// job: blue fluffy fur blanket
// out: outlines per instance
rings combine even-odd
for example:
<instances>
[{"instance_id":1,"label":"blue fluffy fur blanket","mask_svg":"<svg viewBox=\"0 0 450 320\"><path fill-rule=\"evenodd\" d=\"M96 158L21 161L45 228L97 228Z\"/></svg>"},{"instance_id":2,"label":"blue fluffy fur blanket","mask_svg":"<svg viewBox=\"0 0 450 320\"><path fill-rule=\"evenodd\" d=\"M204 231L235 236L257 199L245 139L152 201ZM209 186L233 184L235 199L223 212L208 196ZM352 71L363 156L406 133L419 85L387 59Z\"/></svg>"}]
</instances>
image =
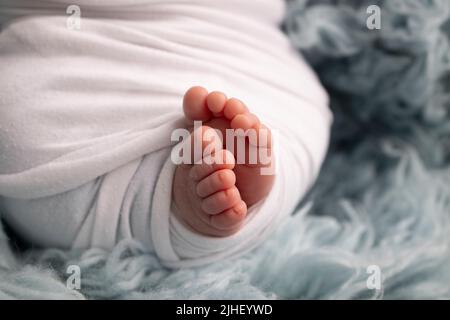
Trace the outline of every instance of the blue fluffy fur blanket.
<instances>
[{"instance_id":1,"label":"blue fluffy fur blanket","mask_svg":"<svg viewBox=\"0 0 450 320\"><path fill-rule=\"evenodd\" d=\"M65 252L54 250L20 252L0 229L0 298L41 298L80 299L90 298L199 299L243 299L313 299L450 298L450 2L446 0L309 0L288 1L289 7L283 28L297 48L302 51L319 74L332 97L332 106L336 117L331 148L319 181L302 206L264 245L239 259L195 269L172 271L162 268L154 254L146 251L138 242L124 241L111 252L95 249L84 252ZM381 29L369 30L366 25L368 16L367 7L376 3L381 9ZM78 265L81 269L81 290L72 290L66 286L69 265Z\"/></svg>"}]
</instances>

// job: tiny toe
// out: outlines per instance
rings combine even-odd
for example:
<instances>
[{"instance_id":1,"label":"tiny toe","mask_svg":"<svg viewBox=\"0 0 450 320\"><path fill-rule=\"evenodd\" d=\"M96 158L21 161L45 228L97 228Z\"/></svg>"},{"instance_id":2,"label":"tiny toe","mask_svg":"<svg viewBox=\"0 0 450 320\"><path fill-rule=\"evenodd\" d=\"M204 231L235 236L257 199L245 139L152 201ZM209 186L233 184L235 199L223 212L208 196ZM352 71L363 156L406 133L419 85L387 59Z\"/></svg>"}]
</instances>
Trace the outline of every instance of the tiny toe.
<instances>
[{"instance_id":1,"label":"tiny toe","mask_svg":"<svg viewBox=\"0 0 450 320\"><path fill-rule=\"evenodd\" d=\"M223 111L226 101L227 103L227 98L225 94L224 93L215 91L215 92L210 93L207 97L207 106L214 116L219 117L223 115Z\"/></svg>"},{"instance_id":2,"label":"tiny toe","mask_svg":"<svg viewBox=\"0 0 450 320\"><path fill-rule=\"evenodd\" d=\"M203 198L211 195L219 191L226 190L234 186L236 181L235 175L233 171L229 169L224 169L215 172L208 176L202 180L197 184L196 191L198 196Z\"/></svg>"},{"instance_id":3,"label":"tiny toe","mask_svg":"<svg viewBox=\"0 0 450 320\"><path fill-rule=\"evenodd\" d=\"M245 113L247 114L240 114L233 118L233 119L230 124L233 129L240 129L247 130L253 128L254 128L259 125L260 121L259 120L255 115L250 113Z\"/></svg>"},{"instance_id":4,"label":"tiny toe","mask_svg":"<svg viewBox=\"0 0 450 320\"><path fill-rule=\"evenodd\" d=\"M241 201L236 204L233 208L227 210L222 213L215 215L211 216L211 225L215 228L219 230L230 230L232 234L234 230L237 231L244 221L247 213L247 207L245 202L241 200Z\"/></svg>"},{"instance_id":5,"label":"tiny toe","mask_svg":"<svg viewBox=\"0 0 450 320\"><path fill-rule=\"evenodd\" d=\"M207 107L206 98L207 100L208 93L206 89L197 86L191 88L185 93L183 101L183 107L184 113L187 119L193 121L208 121L212 117L212 113Z\"/></svg>"},{"instance_id":6,"label":"tiny toe","mask_svg":"<svg viewBox=\"0 0 450 320\"><path fill-rule=\"evenodd\" d=\"M235 159L232 153L226 149L222 149L219 153L211 155L203 159L203 163L195 165L190 169L190 177L197 181L199 181L210 175L212 173L219 170L224 169L233 169L235 165Z\"/></svg>"},{"instance_id":7,"label":"tiny toe","mask_svg":"<svg viewBox=\"0 0 450 320\"><path fill-rule=\"evenodd\" d=\"M237 188L234 186L224 191L220 191L206 198L202 202L202 209L207 213L212 215L221 213L226 210L235 206L241 200L239 192Z\"/></svg>"},{"instance_id":8,"label":"tiny toe","mask_svg":"<svg viewBox=\"0 0 450 320\"><path fill-rule=\"evenodd\" d=\"M248 110L244 103L239 100L235 98L230 98L226 103L223 111L224 115L228 120L232 120L235 117L240 114L244 114L248 112Z\"/></svg>"}]
</instances>

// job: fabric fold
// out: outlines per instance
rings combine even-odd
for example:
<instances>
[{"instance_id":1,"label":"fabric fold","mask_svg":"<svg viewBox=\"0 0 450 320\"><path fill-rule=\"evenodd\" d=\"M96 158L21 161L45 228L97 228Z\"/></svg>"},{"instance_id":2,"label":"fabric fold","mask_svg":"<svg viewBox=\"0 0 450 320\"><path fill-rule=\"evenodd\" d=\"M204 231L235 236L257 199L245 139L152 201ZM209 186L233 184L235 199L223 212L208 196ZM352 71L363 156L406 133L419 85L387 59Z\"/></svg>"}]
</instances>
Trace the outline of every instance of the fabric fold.
<instances>
[{"instance_id":1,"label":"fabric fold","mask_svg":"<svg viewBox=\"0 0 450 320\"><path fill-rule=\"evenodd\" d=\"M150 250L154 248L165 265L176 267L206 263L242 253L260 243L285 215L289 214L314 181L325 155L332 116L328 108L328 97L314 73L292 47L277 25L283 15L283 1L261 0L246 2L235 0L111 1L79 2L82 22L79 31L67 28L66 0L0 1L0 71L0 196L6 210L4 216L35 245L59 244L65 247L75 239L73 246L79 248L94 246L109 248L122 238L139 238ZM176 143L170 139L173 130L184 126L182 107L183 94L195 84L241 99L266 124L280 135L279 170L274 188L266 200L251 208L244 228L235 235L222 239L213 239L193 233L175 220L170 210L174 165L161 155ZM99 190L96 195L88 190Z\"/></svg>"}]
</instances>

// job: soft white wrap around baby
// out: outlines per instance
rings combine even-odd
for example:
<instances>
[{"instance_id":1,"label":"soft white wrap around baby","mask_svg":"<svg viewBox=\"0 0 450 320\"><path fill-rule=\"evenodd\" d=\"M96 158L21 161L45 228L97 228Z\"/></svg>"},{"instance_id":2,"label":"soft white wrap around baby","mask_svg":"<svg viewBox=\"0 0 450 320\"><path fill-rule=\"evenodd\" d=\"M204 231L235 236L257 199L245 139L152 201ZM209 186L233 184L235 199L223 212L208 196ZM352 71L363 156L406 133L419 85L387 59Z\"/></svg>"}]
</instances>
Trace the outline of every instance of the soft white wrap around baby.
<instances>
[{"instance_id":1,"label":"soft white wrap around baby","mask_svg":"<svg viewBox=\"0 0 450 320\"><path fill-rule=\"evenodd\" d=\"M135 237L155 251L165 265L175 267L201 264L242 253L260 243L276 226L281 217L290 214L316 178L326 151L331 120L326 94L309 68L291 47L288 40L279 29L284 7L282 0L114 0L76 1L81 10L81 30L68 28L66 8L73 2L60 0L46 1L0 0L0 146L0 209L7 222L27 240L43 246L76 247L111 247L121 239ZM225 238L212 238L193 233L178 222L170 212L172 179L174 170L170 157L172 131L182 125L182 95L192 85L201 85L210 90L219 90L243 100L249 108L276 132L277 172L275 185L268 198L251 208L244 228L235 235Z\"/></svg>"}]
</instances>

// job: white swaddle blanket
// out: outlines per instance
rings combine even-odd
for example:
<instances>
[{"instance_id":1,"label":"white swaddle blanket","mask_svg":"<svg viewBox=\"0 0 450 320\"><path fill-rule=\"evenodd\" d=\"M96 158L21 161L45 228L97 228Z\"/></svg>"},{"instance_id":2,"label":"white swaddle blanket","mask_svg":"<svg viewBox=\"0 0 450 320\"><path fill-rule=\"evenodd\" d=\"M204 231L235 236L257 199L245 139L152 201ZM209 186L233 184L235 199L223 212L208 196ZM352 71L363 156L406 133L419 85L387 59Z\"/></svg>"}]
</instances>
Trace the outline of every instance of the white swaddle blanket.
<instances>
[{"instance_id":1,"label":"white swaddle blanket","mask_svg":"<svg viewBox=\"0 0 450 320\"><path fill-rule=\"evenodd\" d=\"M282 0L146 0L116 0L76 1L81 10L81 30L68 28L66 9L72 1L55 0L48 1L0 0L0 166L0 203L3 216L19 234L38 245L66 247L111 247L121 239L135 237L156 252L166 266L176 267L198 265L242 253L260 243L275 227L282 216L290 214L316 178L326 150L331 120L326 94L313 73L292 48L278 27L284 8ZM170 160L171 132L182 125L182 95L192 85L199 85L237 97L277 133L277 172L275 184L268 198L249 210L245 225L237 234L224 238L213 238L195 234L177 221L170 212L172 180L175 166Z\"/></svg>"}]
</instances>

